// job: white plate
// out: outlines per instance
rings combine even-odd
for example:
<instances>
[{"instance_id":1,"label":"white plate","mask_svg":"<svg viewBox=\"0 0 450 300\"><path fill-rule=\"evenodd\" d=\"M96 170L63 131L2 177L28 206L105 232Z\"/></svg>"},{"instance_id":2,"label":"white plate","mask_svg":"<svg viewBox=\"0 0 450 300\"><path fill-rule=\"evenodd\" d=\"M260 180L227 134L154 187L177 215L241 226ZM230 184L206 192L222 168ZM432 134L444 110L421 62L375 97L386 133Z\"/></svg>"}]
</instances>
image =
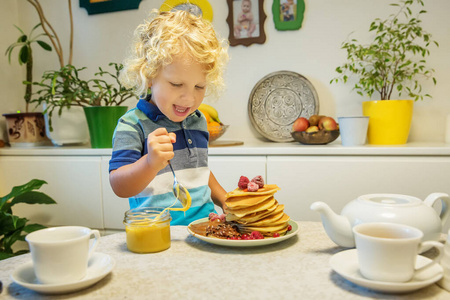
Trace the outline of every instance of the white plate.
<instances>
[{"instance_id":1,"label":"white plate","mask_svg":"<svg viewBox=\"0 0 450 300\"><path fill-rule=\"evenodd\" d=\"M312 115L319 113L319 105L317 92L311 82L303 76L297 73L289 71L277 71L269 74L262 78L255 86L251 92L248 104L248 113L252 124L257 131L266 138L272 141L279 142L290 142L294 140L291 134L293 124L298 117L304 117L308 118Z\"/></svg>"},{"instance_id":2,"label":"white plate","mask_svg":"<svg viewBox=\"0 0 450 300\"><path fill-rule=\"evenodd\" d=\"M190 230L189 226L187 227L190 234L199 239L209 243L223 246L240 247L247 247L267 245L281 242L290 238L294 236L298 233L299 229L298 224L294 221L290 220L288 223L292 226L292 230L287 232L285 235L279 237L271 238L258 239L254 240L232 240L216 238L212 237L208 237L195 233ZM204 218L192 222L192 223L189 225L208 221L208 218Z\"/></svg>"},{"instance_id":3,"label":"white plate","mask_svg":"<svg viewBox=\"0 0 450 300\"><path fill-rule=\"evenodd\" d=\"M115 264L115 262L109 255L97 252L95 252L89 260L88 265L87 273L85 277L79 281L70 283L60 284L43 284L38 281L34 273L32 261L29 262L17 267L11 275L11 279L16 283L24 287L37 292L48 294L58 294L67 293L86 288L94 284L111 272Z\"/></svg>"},{"instance_id":4,"label":"white plate","mask_svg":"<svg viewBox=\"0 0 450 300\"><path fill-rule=\"evenodd\" d=\"M331 257L330 262L331 268L340 275L351 282L358 285L377 291L395 293L402 293L414 291L425 287L434 283L443 277L443 268L438 263L423 272L420 276L429 279L424 280L414 277L410 281L403 283L386 282L369 280L363 277L359 271L357 252L356 248L337 253ZM431 260L423 256L418 255L416 261L416 267L421 267Z\"/></svg>"}]
</instances>

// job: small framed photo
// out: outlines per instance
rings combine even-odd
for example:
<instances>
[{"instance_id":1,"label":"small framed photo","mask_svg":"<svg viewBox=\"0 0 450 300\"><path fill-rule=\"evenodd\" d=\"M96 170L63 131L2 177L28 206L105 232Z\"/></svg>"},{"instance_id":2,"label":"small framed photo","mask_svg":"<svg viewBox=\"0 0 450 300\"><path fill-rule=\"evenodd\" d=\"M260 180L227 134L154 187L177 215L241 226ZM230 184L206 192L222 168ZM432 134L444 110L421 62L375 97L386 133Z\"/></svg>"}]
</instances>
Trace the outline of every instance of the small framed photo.
<instances>
[{"instance_id":1,"label":"small framed photo","mask_svg":"<svg viewBox=\"0 0 450 300\"><path fill-rule=\"evenodd\" d=\"M303 19L305 9L305 5L304 0L274 0L272 6L273 18L276 30L297 30L301 27Z\"/></svg>"},{"instance_id":2,"label":"small framed photo","mask_svg":"<svg viewBox=\"0 0 450 300\"><path fill-rule=\"evenodd\" d=\"M241 45L248 46L254 43L264 44L266 37L264 30L264 24L266 17L264 10L264 0L227 0L229 11L227 22L229 26L229 40L231 46Z\"/></svg>"}]
</instances>

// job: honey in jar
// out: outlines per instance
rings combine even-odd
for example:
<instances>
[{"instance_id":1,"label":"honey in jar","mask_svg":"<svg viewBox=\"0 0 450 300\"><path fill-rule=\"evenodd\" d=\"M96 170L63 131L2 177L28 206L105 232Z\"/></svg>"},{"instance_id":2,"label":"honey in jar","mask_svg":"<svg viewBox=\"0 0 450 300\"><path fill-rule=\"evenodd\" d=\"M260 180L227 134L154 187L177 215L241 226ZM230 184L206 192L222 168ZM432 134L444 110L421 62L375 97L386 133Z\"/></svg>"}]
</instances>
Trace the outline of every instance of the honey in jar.
<instances>
[{"instance_id":1,"label":"honey in jar","mask_svg":"<svg viewBox=\"0 0 450 300\"><path fill-rule=\"evenodd\" d=\"M159 252L167 249L171 246L170 231L170 225L171 217L169 211L162 208L141 207L130 210L126 212L124 221L126 233L127 248L131 251L137 253L146 253Z\"/></svg>"}]
</instances>

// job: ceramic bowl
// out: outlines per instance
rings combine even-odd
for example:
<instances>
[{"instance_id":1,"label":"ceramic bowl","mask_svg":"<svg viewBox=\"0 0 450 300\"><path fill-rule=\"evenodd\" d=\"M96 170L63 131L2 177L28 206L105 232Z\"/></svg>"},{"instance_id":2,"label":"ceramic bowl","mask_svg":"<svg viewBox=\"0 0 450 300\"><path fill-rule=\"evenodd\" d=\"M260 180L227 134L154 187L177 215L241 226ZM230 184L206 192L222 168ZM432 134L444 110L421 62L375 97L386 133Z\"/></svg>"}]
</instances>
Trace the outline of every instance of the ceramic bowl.
<instances>
[{"instance_id":1,"label":"ceramic bowl","mask_svg":"<svg viewBox=\"0 0 450 300\"><path fill-rule=\"evenodd\" d=\"M311 133L305 132L291 132L291 134L295 141L302 143L300 144L311 145L320 145L327 144L331 142L332 142L338 138L340 133L339 130L334 130L330 131L324 130L320 130L316 132L309 132Z\"/></svg>"},{"instance_id":2,"label":"ceramic bowl","mask_svg":"<svg viewBox=\"0 0 450 300\"><path fill-rule=\"evenodd\" d=\"M219 126L208 126L208 130L210 137L209 136L209 141L210 143L216 140L220 137L225 133L229 126L230 125L226 125L222 124Z\"/></svg>"}]
</instances>

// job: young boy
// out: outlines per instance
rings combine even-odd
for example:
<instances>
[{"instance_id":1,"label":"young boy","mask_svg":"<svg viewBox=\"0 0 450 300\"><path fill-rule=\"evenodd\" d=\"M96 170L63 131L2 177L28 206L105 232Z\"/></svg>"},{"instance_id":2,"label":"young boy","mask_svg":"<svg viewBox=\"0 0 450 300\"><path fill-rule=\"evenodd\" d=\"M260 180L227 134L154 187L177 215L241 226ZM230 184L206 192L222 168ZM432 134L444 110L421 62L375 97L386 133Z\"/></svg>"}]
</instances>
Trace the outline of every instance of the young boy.
<instances>
[{"instance_id":1,"label":"young boy","mask_svg":"<svg viewBox=\"0 0 450 300\"><path fill-rule=\"evenodd\" d=\"M154 12L154 20L147 21L136 29L134 42L131 55L124 63L124 68L120 79L125 86L134 87L137 93L143 96L135 108L127 112L119 121L113 139L113 151L110 163L110 183L115 193L120 197L129 197L130 208L146 206L155 207L168 207L174 203L175 198L172 192L173 176L167 164L170 159L179 182L187 188L192 198L191 208L185 212L171 211L172 225L188 225L191 221L208 216L214 209L214 203L220 207L224 207L226 191L220 185L208 167L208 134L205 117L197 110L205 96L206 92L216 94L224 86L222 75L228 58L226 43L218 39L211 24L203 19L187 12L179 10L174 12ZM174 207L182 207L178 202ZM147 94L148 88L152 91Z\"/></svg>"}]
</instances>

